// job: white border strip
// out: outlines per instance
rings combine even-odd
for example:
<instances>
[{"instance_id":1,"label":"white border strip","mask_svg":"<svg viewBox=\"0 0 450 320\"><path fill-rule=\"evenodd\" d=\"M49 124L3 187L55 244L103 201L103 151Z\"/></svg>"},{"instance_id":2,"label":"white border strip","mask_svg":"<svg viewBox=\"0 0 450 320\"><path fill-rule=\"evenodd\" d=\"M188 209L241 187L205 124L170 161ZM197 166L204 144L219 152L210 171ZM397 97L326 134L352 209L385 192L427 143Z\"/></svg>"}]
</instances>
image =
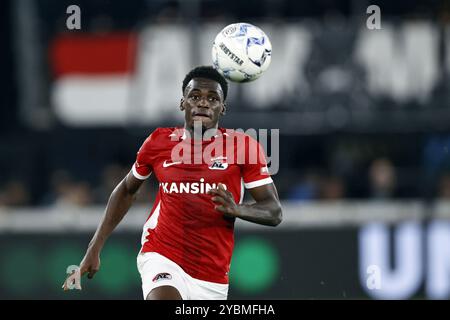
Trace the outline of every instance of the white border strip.
<instances>
[{"instance_id":1,"label":"white border strip","mask_svg":"<svg viewBox=\"0 0 450 320\"><path fill-rule=\"evenodd\" d=\"M245 188L249 189L257 187L268 184L273 183L273 181L271 177L270 177L263 179L247 183L244 183L245 187Z\"/></svg>"},{"instance_id":2,"label":"white border strip","mask_svg":"<svg viewBox=\"0 0 450 320\"><path fill-rule=\"evenodd\" d=\"M450 201L444 202L436 202L435 208L430 208L423 202L417 199L405 201L328 201L324 202L318 201L305 202L289 201L281 201L283 212L283 222L275 228L258 225L237 218L236 225L237 229L260 229L272 232L280 230L295 230L305 228L328 227L332 228L364 225L368 223L377 222L396 223L402 221L420 220L430 215L437 219L441 219L450 223ZM38 233L44 233L93 232L104 215L104 205L84 207L65 206L61 206L10 208L0 208L0 234L5 234L9 232ZM148 210L151 203L134 205L117 228L117 231L143 233L143 223L148 216Z\"/></svg>"}]
</instances>

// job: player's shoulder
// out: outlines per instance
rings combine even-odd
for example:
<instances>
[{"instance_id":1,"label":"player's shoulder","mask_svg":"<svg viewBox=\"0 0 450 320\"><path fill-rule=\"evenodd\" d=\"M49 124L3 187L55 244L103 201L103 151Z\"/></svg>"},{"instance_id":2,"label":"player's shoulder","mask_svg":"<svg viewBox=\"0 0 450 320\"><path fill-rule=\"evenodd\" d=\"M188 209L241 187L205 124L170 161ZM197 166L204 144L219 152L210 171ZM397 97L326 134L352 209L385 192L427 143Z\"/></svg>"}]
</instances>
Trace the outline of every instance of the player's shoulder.
<instances>
[{"instance_id":1,"label":"player's shoulder","mask_svg":"<svg viewBox=\"0 0 450 320\"><path fill-rule=\"evenodd\" d=\"M148 139L154 140L163 139L168 139L172 136L170 135L176 134L179 129L180 131L180 128L174 127L159 127L152 131L147 138Z\"/></svg>"},{"instance_id":2,"label":"player's shoulder","mask_svg":"<svg viewBox=\"0 0 450 320\"><path fill-rule=\"evenodd\" d=\"M172 134L176 133L179 128L173 127L158 127L149 134L145 140L144 145L146 148L153 147L161 145L167 145L167 142L170 138Z\"/></svg>"}]
</instances>

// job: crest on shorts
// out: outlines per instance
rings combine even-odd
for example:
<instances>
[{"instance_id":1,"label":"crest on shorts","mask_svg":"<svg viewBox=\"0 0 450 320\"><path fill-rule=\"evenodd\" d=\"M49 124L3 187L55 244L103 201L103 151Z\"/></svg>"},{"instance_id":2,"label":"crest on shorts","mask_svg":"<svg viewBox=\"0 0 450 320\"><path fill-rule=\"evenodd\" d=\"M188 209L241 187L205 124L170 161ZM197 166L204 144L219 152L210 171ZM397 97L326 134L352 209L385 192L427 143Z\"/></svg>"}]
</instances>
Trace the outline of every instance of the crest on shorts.
<instances>
[{"instance_id":1,"label":"crest on shorts","mask_svg":"<svg viewBox=\"0 0 450 320\"><path fill-rule=\"evenodd\" d=\"M152 281L155 282L166 279L168 280L172 279L172 276L168 273L160 273L158 274L154 277Z\"/></svg>"}]
</instances>

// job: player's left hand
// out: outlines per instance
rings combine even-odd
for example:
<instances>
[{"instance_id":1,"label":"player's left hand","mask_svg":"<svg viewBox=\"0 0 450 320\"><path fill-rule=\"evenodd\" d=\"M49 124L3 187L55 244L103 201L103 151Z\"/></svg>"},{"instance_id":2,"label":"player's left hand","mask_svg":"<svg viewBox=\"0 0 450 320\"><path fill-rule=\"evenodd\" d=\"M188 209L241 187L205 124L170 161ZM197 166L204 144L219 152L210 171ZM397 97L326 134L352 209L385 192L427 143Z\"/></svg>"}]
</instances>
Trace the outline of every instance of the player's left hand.
<instances>
[{"instance_id":1,"label":"player's left hand","mask_svg":"<svg viewBox=\"0 0 450 320\"><path fill-rule=\"evenodd\" d=\"M233 217L239 217L239 206L235 202L233 196L230 191L226 190L220 182L217 189L209 189L208 194L212 195L214 196L210 199L216 204L214 209L222 213L226 216Z\"/></svg>"}]
</instances>

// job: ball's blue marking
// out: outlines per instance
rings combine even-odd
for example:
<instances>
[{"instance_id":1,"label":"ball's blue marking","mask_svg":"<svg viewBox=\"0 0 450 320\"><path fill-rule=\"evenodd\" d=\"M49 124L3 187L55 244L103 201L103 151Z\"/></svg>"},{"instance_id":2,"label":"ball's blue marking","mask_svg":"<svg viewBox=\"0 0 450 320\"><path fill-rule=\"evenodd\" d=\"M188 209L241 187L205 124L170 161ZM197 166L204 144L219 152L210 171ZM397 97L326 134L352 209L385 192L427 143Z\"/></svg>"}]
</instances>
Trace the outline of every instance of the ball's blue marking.
<instances>
[{"instance_id":1,"label":"ball's blue marking","mask_svg":"<svg viewBox=\"0 0 450 320\"><path fill-rule=\"evenodd\" d=\"M247 47L253 45L264 45L265 41L265 37L255 38L257 37L250 37L248 38L247 39Z\"/></svg>"},{"instance_id":2,"label":"ball's blue marking","mask_svg":"<svg viewBox=\"0 0 450 320\"><path fill-rule=\"evenodd\" d=\"M245 36L247 33L247 29L254 26L250 25L251 24L240 24L238 32L232 37L238 37Z\"/></svg>"}]
</instances>

